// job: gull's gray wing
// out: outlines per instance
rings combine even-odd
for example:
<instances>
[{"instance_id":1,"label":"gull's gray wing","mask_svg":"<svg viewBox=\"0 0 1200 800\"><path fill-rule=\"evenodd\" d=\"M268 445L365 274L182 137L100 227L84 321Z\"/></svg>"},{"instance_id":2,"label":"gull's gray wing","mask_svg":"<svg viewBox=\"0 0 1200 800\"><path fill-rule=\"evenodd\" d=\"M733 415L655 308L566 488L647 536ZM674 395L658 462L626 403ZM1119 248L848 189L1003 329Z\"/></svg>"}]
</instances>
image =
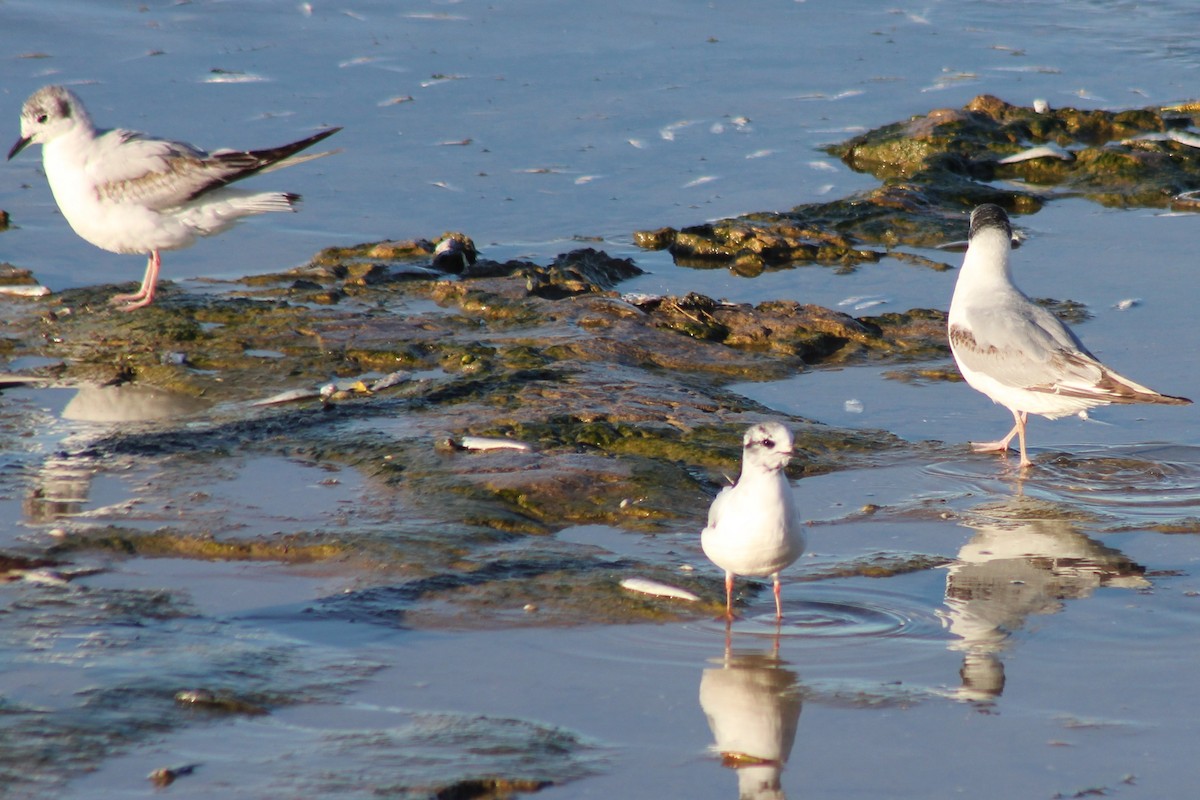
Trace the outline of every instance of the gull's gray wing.
<instances>
[{"instance_id":1,"label":"gull's gray wing","mask_svg":"<svg viewBox=\"0 0 1200 800\"><path fill-rule=\"evenodd\" d=\"M1009 387L1093 400L1102 403L1146 402L1172 404L1189 403L1187 399L1163 395L1113 372L1095 358L1071 331L1050 312L1023 297L1020 304L1001 304L985 309L970 309L965 324L950 325L949 334L952 351L961 367L987 376Z\"/></svg>"},{"instance_id":2,"label":"gull's gray wing","mask_svg":"<svg viewBox=\"0 0 1200 800\"><path fill-rule=\"evenodd\" d=\"M1104 367L1066 326L1049 312L1024 298L1018 303L1003 303L984 309L970 309L963 324L952 325L949 332L951 345L956 359L966 369L983 374L1007 386L1038 391L1058 391L1070 387L1078 388L1095 387L1105 372Z\"/></svg>"},{"instance_id":3,"label":"gull's gray wing","mask_svg":"<svg viewBox=\"0 0 1200 800\"><path fill-rule=\"evenodd\" d=\"M208 192L283 162L291 156L340 130L333 128L281 147L255 151L222 150L210 154L186 143L160 139L127 130L109 130L96 137L94 151L84 167L99 197L115 203L135 203L154 210L162 210L179 206Z\"/></svg>"}]
</instances>

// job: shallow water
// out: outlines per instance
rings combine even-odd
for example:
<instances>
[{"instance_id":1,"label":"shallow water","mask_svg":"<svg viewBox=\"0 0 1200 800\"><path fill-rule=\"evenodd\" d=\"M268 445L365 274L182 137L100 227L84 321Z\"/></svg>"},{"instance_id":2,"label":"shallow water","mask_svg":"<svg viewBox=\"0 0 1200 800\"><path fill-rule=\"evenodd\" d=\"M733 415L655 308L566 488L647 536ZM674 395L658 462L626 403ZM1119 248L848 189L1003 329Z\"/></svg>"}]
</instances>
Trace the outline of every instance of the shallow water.
<instances>
[{"instance_id":1,"label":"shallow water","mask_svg":"<svg viewBox=\"0 0 1200 800\"><path fill-rule=\"evenodd\" d=\"M727 648L720 622L485 631L421 630L313 613L372 580L369 567L94 557L103 571L58 584L26 580L0 587L0 760L10 796L143 797L155 792L145 775L163 766L199 765L169 788L172 797L376 796L471 771L502 774L537 752L554 797L733 797L769 795L776 778L790 797L1067 797L1095 788L1120 797L1185 797L1195 782L1191 674L1200 652L1195 535L1159 532L1194 515L1200 495L1200 450L1194 409L1116 408L1030 427L1037 469L1024 478L1010 461L970 454L964 443L1005 433L1009 414L961 384L896 381L905 367L860 366L738 388L768 406L837 426L887 429L915 444L901 462L802 479L795 489L811 528L809 553L785 575L786 623L776 636L769 593L754 595ZM955 276L889 260L843 275L816 266L770 272L754 279L674 266L666 255L633 249L631 232L844 196L874 183L816 149L862 130L990 92L1010 101L1121 108L1190 99L1200 61L1199 11L1189 2L930 3L916 10L871 3L609 3L600 19L577 3L201 3L146 5L5 2L0 111L15 139L19 104L47 81L75 84L99 123L139 128L212 147L273 145L337 123L339 155L258 181L307 196L300 215L268 217L164 259L172 279L236 277L298 265L324 245L464 231L492 258L553 256L584 238L651 271L622 290L705 294L737 300L794 299L863 314L947 305ZM202 529L288 534L403 518L402 502L354 472L279 454L218 454L202 470L161 457L91 464L86 443L109 432L112 419L67 412L71 391L30 388L3 393L0 543L45 542L72 519L145 528L187 520ZM1067 198L1018 223L1031 237L1014 257L1018 281L1030 294L1083 301L1096 316L1077 331L1111 365L1173 395L1200 396L1190 331L1194 216L1111 210ZM33 153L4 166L0 202L17 227L0 235L0 255L56 289L139 277L139 258L104 254L75 238L56 211ZM560 532L556 543L714 574L692 530L649 537L600 526ZM220 687L273 707L269 715L229 715L177 708L175 691ZM831 576L847 560L943 557L949 566L875 578ZM725 768L712 746L735 730L787 765ZM160 424L205 425L202 412ZM957 254L921 250L924 256L957 265ZM500 742L490 753L471 749L471 740Z\"/></svg>"}]
</instances>

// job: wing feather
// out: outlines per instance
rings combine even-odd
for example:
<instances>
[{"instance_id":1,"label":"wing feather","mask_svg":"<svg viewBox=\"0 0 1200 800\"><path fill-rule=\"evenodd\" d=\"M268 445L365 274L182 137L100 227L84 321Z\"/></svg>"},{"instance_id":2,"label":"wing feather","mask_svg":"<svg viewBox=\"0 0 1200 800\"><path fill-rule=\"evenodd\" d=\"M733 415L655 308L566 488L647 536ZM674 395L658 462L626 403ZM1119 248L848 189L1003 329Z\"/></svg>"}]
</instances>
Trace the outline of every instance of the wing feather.
<instances>
[{"instance_id":1,"label":"wing feather","mask_svg":"<svg viewBox=\"0 0 1200 800\"><path fill-rule=\"evenodd\" d=\"M975 309L967 316L965 324L954 324L949 327L950 342L955 358L963 369L984 375L1004 385L1015 389L1059 395L1104 403L1154 403L1181 404L1191 401L1158 393L1121 376L1103 365L1063 323L1043 308L1027 301L1015 314L1013 309Z\"/></svg>"},{"instance_id":2,"label":"wing feather","mask_svg":"<svg viewBox=\"0 0 1200 800\"><path fill-rule=\"evenodd\" d=\"M255 151L222 150L210 154L186 143L155 138L133 131L111 130L99 135L94 153L85 168L95 184L98 198L114 203L136 203L154 210L163 210L180 206L206 193L269 168L297 163L312 157L287 161L291 156L340 130L335 128L281 147Z\"/></svg>"}]
</instances>

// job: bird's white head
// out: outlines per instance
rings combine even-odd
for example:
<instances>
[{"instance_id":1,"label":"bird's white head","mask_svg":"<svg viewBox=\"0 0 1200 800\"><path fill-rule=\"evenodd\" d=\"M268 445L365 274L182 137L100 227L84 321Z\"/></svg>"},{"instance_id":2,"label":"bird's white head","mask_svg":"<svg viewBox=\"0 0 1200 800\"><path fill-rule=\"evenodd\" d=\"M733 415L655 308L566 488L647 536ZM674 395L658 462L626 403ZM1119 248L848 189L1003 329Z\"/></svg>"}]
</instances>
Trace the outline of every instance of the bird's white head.
<instances>
[{"instance_id":1,"label":"bird's white head","mask_svg":"<svg viewBox=\"0 0 1200 800\"><path fill-rule=\"evenodd\" d=\"M743 440L743 476L749 471L772 473L784 469L793 453L793 435L782 423L768 422L755 425L748 429Z\"/></svg>"},{"instance_id":2,"label":"bird's white head","mask_svg":"<svg viewBox=\"0 0 1200 800\"><path fill-rule=\"evenodd\" d=\"M9 151L7 158L11 159L30 144L46 144L64 134L77 129L93 130L91 119L79 98L72 91L62 86L52 85L41 88L29 97L23 105L21 116L21 136Z\"/></svg>"}]
</instances>

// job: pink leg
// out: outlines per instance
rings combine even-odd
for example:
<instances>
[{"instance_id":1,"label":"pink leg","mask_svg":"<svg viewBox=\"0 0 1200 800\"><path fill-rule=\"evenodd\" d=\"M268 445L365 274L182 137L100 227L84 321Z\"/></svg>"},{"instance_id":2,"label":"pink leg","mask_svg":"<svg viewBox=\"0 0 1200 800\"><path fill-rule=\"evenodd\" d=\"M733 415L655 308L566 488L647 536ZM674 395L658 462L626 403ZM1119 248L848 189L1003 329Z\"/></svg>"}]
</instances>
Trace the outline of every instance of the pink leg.
<instances>
[{"instance_id":1,"label":"pink leg","mask_svg":"<svg viewBox=\"0 0 1200 800\"><path fill-rule=\"evenodd\" d=\"M1026 432L1027 412L1021 412L1016 414L1019 439L1020 463L1020 467L1028 467L1033 465L1033 462L1028 458L1026 450Z\"/></svg>"},{"instance_id":2,"label":"pink leg","mask_svg":"<svg viewBox=\"0 0 1200 800\"><path fill-rule=\"evenodd\" d=\"M120 310L130 311L150 305L153 301L155 296L155 291L161 265L161 258L158 250L153 250L148 259L147 267L142 284L137 293L129 294L119 294L112 297L109 302L115 304L126 303Z\"/></svg>"},{"instance_id":3,"label":"pink leg","mask_svg":"<svg viewBox=\"0 0 1200 800\"><path fill-rule=\"evenodd\" d=\"M1025 421L1028 416L1025 412L1012 411L1015 422L1014 426L1004 438L993 442L971 443L973 452L1004 452L1008 450L1011 440L1019 434L1023 442Z\"/></svg>"},{"instance_id":4,"label":"pink leg","mask_svg":"<svg viewBox=\"0 0 1200 800\"><path fill-rule=\"evenodd\" d=\"M734 614L732 606L732 597L734 582L734 573L726 571L725 585L727 598L726 612L725 617L728 621L734 619Z\"/></svg>"},{"instance_id":5,"label":"pink leg","mask_svg":"<svg viewBox=\"0 0 1200 800\"><path fill-rule=\"evenodd\" d=\"M779 573L775 573L773 577L774 583L774 588L773 586L777 615L777 622L782 621L781 590L779 575Z\"/></svg>"}]
</instances>

